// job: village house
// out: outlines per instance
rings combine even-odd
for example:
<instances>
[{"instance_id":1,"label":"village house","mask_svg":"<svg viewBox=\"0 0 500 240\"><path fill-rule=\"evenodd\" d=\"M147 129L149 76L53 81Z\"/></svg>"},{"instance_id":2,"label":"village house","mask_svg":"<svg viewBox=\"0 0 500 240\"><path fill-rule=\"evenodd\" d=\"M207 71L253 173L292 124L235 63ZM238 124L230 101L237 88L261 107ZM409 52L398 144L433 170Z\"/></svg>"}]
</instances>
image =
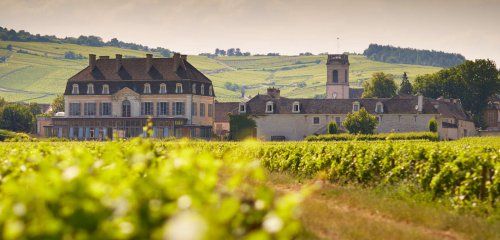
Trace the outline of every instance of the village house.
<instances>
[{"instance_id":1,"label":"village house","mask_svg":"<svg viewBox=\"0 0 500 240\"><path fill-rule=\"evenodd\" d=\"M186 56L177 53L171 58L153 58L153 54L147 54L145 58L123 58L118 53L114 59L102 55L98 60L94 54L89 54L89 66L70 78L67 82L66 88L64 93L65 109L64 113L57 113L54 117L41 119L39 126L39 132L48 137L60 137L74 139L110 139L116 136L125 138L144 135L143 128L150 118L153 123L153 136L158 137L183 137L206 138L211 137L214 115L214 93L211 80L204 75L189 63Z\"/></svg>"},{"instance_id":2,"label":"village house","mask_svg":"<svg viewBox=\"0 0 500 240\"><path fill-rule=\"evenodd\" d=\"M216 109L220 107L216 112L215 128L217 134L229 130L229 114L245 114L256 121L255 137L264 140L301 140L310 135L326 133L328 124L335 121L340 127L347 115L364 108L371 114L377 116L379 122L376 129L377 133L428 131L429 121L433 118L437 119L439 136L444 139L455 139L466 136L475 135L475 126L464 111L458 100L437 100L426 98L422 96L397 96L393 98L378 98L363 99L359 90L349 88L349 64L347 55L328 55L327 70L326 99L306 99L281 97L279 89L269 88L266 94L260 94L244 102L216 103Z\"/></svg>"}]
</instances>

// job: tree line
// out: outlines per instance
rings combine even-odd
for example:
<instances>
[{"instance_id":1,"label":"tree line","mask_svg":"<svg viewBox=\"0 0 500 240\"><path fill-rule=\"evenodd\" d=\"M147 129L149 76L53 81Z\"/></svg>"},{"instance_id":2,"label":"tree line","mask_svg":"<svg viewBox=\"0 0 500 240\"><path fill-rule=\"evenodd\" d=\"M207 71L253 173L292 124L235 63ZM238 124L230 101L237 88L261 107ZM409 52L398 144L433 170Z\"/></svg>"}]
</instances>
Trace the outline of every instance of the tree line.
<instances>
[{"instance_id":1,"label":"tree line","mask_svg":"<svg viewBox=\"0 0 500 240\"><path fill-rule=\"evenodd\" d=\"M461 54L447 53L440 51L421 50L410 48L401 48L388 45L387 46L375 44L370 44L363 54L367 57L372 60L391 63L408 64L442 67L446 68L455 66L463 63L466 59Z\"/></svg>"},{"instance_id":2,"label":"tree line","mask_svg":"<svg viewBox=\"0 0 500 240\"><path fill-rule=\"evenodd\" d=\"M169 57L172 55L172 51L168 49L160 47L152 48L140 44L124 42L114 38L106 42L99 36L84 36L82 35L76 38L72 37L59 38L53 35L48 35L32 34L29 32L23 30L17 31L10 29L0 27L0 40L7 41L30 42L40 42L63 43L75 44L80 45L97 47L101 47L108 46L121 48L126 49L138 50L145 51L156 52L160 54L165 57Z\"/></svg>"}]
</instances>

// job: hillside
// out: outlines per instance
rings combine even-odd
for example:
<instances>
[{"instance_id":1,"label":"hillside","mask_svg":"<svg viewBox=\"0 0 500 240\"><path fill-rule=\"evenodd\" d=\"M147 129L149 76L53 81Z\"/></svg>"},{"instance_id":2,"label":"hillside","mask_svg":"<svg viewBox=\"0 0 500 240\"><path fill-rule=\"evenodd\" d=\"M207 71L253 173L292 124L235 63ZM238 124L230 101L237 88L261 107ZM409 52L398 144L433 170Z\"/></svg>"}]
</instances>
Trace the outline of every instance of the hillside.
<instances>
[{"instance_id":1,"label":"hillside","mask_svg":"<svg viewBox=\"0 0 500 240\"><path fill-rule=\"evenodd\" d=\"M303 97L312 97L324 94L326 77L325 56L281 56L277 57L257 56L235 57L219 57L212 59L202 56L189 56L188 60L210 78L214 84L215 93L219 101L237 101L241 95L238 89L242 85L246 86L246 94L252 96L258 93L263 93L267 87L273 85L280 88L284 96ZM0 41L0 57L6 57L6 61L0 64L0 96L9 101L19 101L48 103L58 94L62 93L67 79L87 65L87 59L72 60L64 59L65 52L72 51L87 57L89 53L113 56L118 53L126 57L144 57L146 52L112 47L94 47L71 44L30 42L20 42ZM441 68L423 66L385 63L372 61L363 56L357 55L350 56L351 68L350 74L352 86L359 86L375 72L380 71L400 75L406 70L412 80L418 75L437 71ZM12 45L12 51L7 50L7 45ZM161 57L160 53L155 53L155 57ZM232 87L227 87L227 83L231 83Z\"/></svg>"}]
</instances>

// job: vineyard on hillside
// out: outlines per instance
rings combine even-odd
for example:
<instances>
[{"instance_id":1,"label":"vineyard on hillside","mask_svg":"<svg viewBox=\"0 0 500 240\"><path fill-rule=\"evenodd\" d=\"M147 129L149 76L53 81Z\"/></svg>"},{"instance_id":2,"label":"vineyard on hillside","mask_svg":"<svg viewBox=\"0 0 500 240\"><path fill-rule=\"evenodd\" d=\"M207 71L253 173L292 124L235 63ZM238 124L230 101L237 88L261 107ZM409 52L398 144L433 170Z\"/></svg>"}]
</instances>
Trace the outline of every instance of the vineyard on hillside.
<instances>
[{"instance_id":1,"label":"vineyard on hillside","mask_svg":"<svg viewBox=\"0 0 500 240\"><path fill-rule=\"evenodd\" d=\"M500 138L467 138L455 142L399 141L293 142L281 143L241 142L165 141L142 139L107 142L56 142L0 143L0 236L4 239L35 238L152 239L176 239L185 238L226 239L239 238L260 239L289 239L301 233L298 211L300 202L309 193L309 187L297 193L278 195L266 183L266 171L288 173L299 178L315 178L341 185L354 184L368 188L384 185L408 184L418 191L431 193L436 200L448 202L458 209L477 208L488 214L495 214L500 194Z\"/></svg>"}]
</instances>

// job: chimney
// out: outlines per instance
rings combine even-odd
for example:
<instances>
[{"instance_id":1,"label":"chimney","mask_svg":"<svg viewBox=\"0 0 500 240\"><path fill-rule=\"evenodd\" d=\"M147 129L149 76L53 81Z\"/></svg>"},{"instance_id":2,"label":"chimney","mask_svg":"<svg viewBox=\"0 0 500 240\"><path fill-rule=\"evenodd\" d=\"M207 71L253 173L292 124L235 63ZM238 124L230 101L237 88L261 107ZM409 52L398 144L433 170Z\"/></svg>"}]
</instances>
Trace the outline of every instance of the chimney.
<instances>
[{"instance_id":1,"label":"chimney","mask_svg":"<svg viewBox=\"0 0 500 240\"><path fill-rule=\"evenodd\" d=\"M418 100L417 109L419 113L422 113L423 109L423 95L418 95Z\"/></svg>"},{"instance_id":2,"label":"chimney","mask_svg":"<svg viewBox=\"0 0 500 240\"><path fill-rule=\"evenodd\" d=\"M174 72L177 71L178 68L180 64L181 57L179 53L174 53L173 58L173 70Z\"/></svg>"},{"instance_id":3,"label":"chimney","mask_svg":"<svg viewBox=\"0 0 500 240\"><path fill-rule=\"evenodd\" d=\"M152 66L152 61L153 55L151 54L146 54L146 72L149 72Z\"/></svg>"},{"instance_id":4,"label":"chimney","mask_svg":"<svg viewBox=\"0 0 500 240\"><path fill-rule=\"evenodd\" d=\"M272 88L268 88L267 90L267 94L272 97L275 98L279 98L280 96L280 90L273 87Z\"/></svg>"},{"instance_id":5,"label":"chimney","mask_svg":"<svg viewBox=\"0 0 500 240\"><path fill-rule=\"evenodd\" d=\"M122 56L121 54L117 54L115 55L116 61L115 59L116 63L116 71L118 72L120 69L122 65L121 60L122 60Z\"/></svg>"},{"instance_id":6,"label":"chimney","mask_svg":"<svg viewBox=\"0 0 500 240\"><path fill-rule=\"evenodd\" d=\"M95 67L96 63L96 55L94 54L89 54L89 65L92 70Z\"/></svg>"},{"instance_id":7,"label":"chimney","mask_svg":"<svg viewBox=\"0 0 500 240\"><path fill-rule=\"evenodd\" d=\"M187 55L181 55L181 59L186 60L187 60Z\"/></svg>"}]
</instances>

